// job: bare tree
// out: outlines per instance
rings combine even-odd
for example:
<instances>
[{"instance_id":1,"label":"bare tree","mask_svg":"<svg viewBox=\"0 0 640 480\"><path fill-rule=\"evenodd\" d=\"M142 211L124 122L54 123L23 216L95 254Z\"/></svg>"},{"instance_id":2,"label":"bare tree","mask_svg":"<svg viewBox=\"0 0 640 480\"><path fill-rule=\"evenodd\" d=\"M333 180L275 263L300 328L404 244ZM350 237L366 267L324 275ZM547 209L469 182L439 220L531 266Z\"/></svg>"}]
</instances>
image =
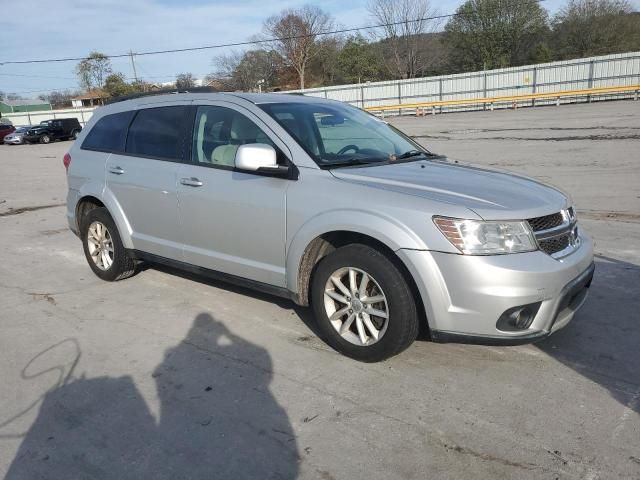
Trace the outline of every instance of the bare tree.
<instances>
[{"instance_id":1,"label":"bare tree","mask_svg":"<svg viewBox=\"0 0 640 480\"><path fill-rule=\"evenodd\" d=\"M389 70L396 76L403 78L411 78L422 73L429 63L428 41L426 37L436 31L440 24L439 20L431 18L437 15L437 10L432 7L429 0L369 0L367 8L371 16L377 24L383 25L379 30L378 36L383 38L385 61Z\"/></svg>"},{"instance_id":2,"label":"bare tree","mask_svg":"<svg viewBox=\"0 0 640 480\"><path fill-rule=\"evenodd\" d=\"M282 59L278 53L272 50L265 50L260 49L243 52L233 51L231 53L218 56L214 58L214 64L216 69L212 77L227 85L233 90L252 91L256 89L259 81L264 89L272 88L277 79L279 69L282 63Z\"/></svg>"},{"instance_id":3,"label":"bare tree","mask_svg":"<svg viewBox=\"0 0 640 480\"><path fill-rule=\"evenodd\" d=\"M81 93L77 91L65 90L63 91L52 91L47 94L40 95L38 98L48 102L55 108L62 108L71 107L72 104L71 99Z\"/></svg>"},{"instance_id":4,"label":"bare tree","mask_svg":"<svg viewBox=\"0 0 640 480\"><path fill-rule=\"evenodd\" d=\"M263 31L266 36L274 38L273 47L282 57L286 64L294 68L298 75L300 88L305 89L305 73L311 59L317 55L319 50L317 43L318 34L332 29L333 23L331 16L316 6L306 5L298 9L290 9L284 10L279 14L268 18L264 23Z\"/></svg>"},{"instance_id":5,"label":"bare tree","mask_svg":"<svg viewBox=\"0 0 640 480\"><path fill-rule=\"evenodd\" d=\"M112 68L110 60L105 54L96 51L92 51L87 58L78 63L76 69L76 73L79 78L81 86L88 90L102 87L106 79L112 72Z\"/></svg>"},{"instance_id":6,"label":"bare tree","mask_svg":"<svg viewBox=\"0 0 640 480\"><path fill-rule=\"evenodd\" d=\"M195 81L193 74L189 73L181 73L176 76L176 80L175 85L177 90L183 90L192 88L196 86Z\"/></svg>"}]
</instances>

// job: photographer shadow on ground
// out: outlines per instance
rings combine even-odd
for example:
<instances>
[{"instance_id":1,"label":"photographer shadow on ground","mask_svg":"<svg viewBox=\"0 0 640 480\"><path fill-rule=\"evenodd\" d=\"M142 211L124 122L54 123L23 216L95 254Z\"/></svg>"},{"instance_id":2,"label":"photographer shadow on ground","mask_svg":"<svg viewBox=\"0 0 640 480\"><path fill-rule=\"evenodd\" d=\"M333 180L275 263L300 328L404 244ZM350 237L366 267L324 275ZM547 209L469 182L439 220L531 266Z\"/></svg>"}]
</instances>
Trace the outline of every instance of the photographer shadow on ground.
<instances>
[{"instance_id":1,"label":"photographer shadow on ground","mask_svg":"<svg viewBox=\"0 0 640 480\"><path fill-rule=\"evenodd\" d=\"M39 478L46 479L74 478L101 479L267 478L288 479L297 477L299 457L296 440L286 412L278 403L269 390L272 374L271 358L266 350L235 335L208 314L200 314L196 318L186 338L165 352L164 361L152 372L160 404L158 419L154 418L130 376L71 380L45 394L37 419L25 436L7 475L8 480Z\"/></svg>"},{"instance_id":2,"label":"photographer shadow on ground","mask_svg":"<svg viewBox=\"0 0 640 480\"><path fill-rule=\"evenodd\" d=\"M585 377L607 389L613 397L625 407L640 414L640 368L640 332L637 325L640 314L640 266L607 257L596 255L596 270L590 293L584 306L568 326L543 341L536 343L536 346L547 354Z\"/></svg>"}]
</instances>

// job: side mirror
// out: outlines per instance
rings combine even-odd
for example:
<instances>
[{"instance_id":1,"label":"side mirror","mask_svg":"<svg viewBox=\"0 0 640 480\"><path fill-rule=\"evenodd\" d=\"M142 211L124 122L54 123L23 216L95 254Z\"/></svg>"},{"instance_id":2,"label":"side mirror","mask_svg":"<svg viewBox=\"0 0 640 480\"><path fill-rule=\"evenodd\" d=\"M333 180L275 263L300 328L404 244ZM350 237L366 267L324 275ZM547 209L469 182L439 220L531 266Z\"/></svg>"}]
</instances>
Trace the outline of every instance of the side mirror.
<instances>
[{"instance_id":1,"label":"side mirror","mask_svg":"<svg viewBox=\"0 0 640 480\"><path fill-rule=\"evenodd\" d=\"M271 146L267 144L257 144L249 144L241 145L236 152L235 161L235 167L240 170L248 171L276 176L288 176L289 167L277 165L277 155L275 149Z\"/></svg>"}]
</instances>

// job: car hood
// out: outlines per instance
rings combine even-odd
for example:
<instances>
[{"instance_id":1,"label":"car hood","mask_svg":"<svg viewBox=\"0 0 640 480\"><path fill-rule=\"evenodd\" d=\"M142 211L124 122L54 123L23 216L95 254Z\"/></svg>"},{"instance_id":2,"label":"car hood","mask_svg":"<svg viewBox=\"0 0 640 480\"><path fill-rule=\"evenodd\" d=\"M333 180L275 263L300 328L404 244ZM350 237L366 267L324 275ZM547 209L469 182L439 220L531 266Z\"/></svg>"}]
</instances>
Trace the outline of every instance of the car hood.
<instances>
[{"instance_id":1,"label":"car hood","mask_svg":"<svg viewBox=\"0 0 640 480\"><path fill-rule=\"evenodd\" d=\"M442 160L425 160L411 162L351 168L331 169L333 176L341 180L406 194L423 197L433 201L464 206L472 210L484 219L491 220L532 218L557 212L569 206L570 201L566 195L555 188L526 177L512 173Z\"/></svg>"}]
</instances>

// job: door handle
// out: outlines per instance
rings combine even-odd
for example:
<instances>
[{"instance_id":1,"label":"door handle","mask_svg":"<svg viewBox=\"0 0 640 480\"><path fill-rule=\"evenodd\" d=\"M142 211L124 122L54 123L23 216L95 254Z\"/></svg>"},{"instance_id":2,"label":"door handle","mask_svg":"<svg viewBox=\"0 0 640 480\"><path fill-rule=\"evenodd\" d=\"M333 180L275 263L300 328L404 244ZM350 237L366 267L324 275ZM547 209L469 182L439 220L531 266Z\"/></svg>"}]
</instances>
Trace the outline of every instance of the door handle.
<instances>
[{"instance_id":1,"label":"door handle","mask_svg":"<svg viewBox=\"0 0 640 480\"><path fill-rule=\"evenodd\" d=\"M203 185L203 182L198 179L199 178L193 177L189 177L191 178L182 178L179 182L183 185L195 187L199 187Z\"/></svg>"},{"instance_id":2,"label":"door handle","mask_svg":"<svg viewBox=\"0 0 640 480\"><path fill-rule=\"evenodd\" d=\"M125 173L125 170L118 166L114 167L110 167L109 170L110 173L118 175L121 175Z\"/></svg>"}]
</instances>

